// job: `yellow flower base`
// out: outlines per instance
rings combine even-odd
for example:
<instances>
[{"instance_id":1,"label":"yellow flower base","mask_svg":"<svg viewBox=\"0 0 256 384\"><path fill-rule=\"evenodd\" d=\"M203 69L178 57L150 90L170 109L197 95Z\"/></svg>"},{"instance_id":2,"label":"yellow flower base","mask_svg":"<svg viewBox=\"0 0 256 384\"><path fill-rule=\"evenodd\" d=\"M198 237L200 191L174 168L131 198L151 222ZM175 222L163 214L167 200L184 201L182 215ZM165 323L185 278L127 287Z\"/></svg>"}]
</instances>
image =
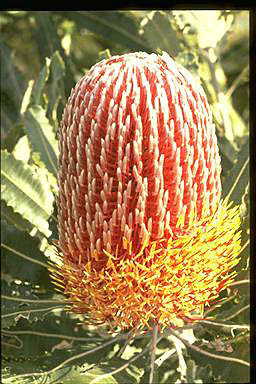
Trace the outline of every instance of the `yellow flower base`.
<instances>
[{"instance_id":1,"label":"yellow flower base","mask_svg":"<svg viewBox=\"0 0 256 384\"><path fill-rule=\"evenodd\" d=\"M57 272L50 268L55 284L60 287L72 302L71 308L73 312L89 314L91 321L102 323L109 323L122 329L151 327L152 323L158 323L162 328L178 324L180 319L187 320L195 320L194 313L198 313L203 317L204 307L212 300L217 298L221 290L225 289L234 279L236 272L229 272L239 262L240 242L240 227L239 207L230 208L230 204L225 201L218 204L211 216L203 215L200 221L193 221L183 234L173 236L170 229L169 239L163 238L157 241L146 239L139 252L134 255L132 242L128 243L127 239L123 238L123 251L121 259L117 249L115 255L109 254L106 250L101 257L105 257L105 266L99 271L94 268L90 261L86 264L73 264L61 257L62 265Z\"/></svg>"}]
</instances>

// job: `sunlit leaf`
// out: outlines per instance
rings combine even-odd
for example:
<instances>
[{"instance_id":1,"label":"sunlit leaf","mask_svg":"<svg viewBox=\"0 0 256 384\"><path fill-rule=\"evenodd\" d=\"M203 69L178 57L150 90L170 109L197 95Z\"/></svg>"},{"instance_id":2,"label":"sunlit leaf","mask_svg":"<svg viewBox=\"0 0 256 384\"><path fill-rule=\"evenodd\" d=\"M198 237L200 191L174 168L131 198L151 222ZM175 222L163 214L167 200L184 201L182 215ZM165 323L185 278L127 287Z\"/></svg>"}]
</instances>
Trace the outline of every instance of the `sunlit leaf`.
<instances>
[{"instance_id":1,"label":"sunlit leaf","mask_svg":"<svg viewBox=\"0 0 256 384\"><path fill-rule=\"evenodd\" d=\"M159 11L152 11L149 15L144 18L141 23L142 33L142 37L146 40L149 47L154 51L158 48L169 53L172 56L176 56L180 48L180 44L177 38L176 31L173 29L170 18L165 12Z\"/></svg>"},{"instance_id":2,"label":"sunlit leaf","mask_svg":"<svg viewBox=\"0 0 256 384\"><path fill-rule=\"evenodd\" d=\"M40 160L44 163L46 167L53 175L57 176L57 166L58 146L53 129L45 115L44 109L39 105L33 105L25 112L24 118L25 130L32 145L33 151L39 153L40 157Z\"/></svg>"},{"instance_id":3,"label":"sunlit leaf","mask_svg":"<svg viewBox=\"0 0 256 384\"><path fill-rule=\"evenodd\" d=\"M44 66L40 72L38 77L33 85L31 96L31 103L34 104L41 104L40 102L41 100L44 88L49 76L50 71L50 67L51 61L50 59L46 57Z\"/></svg>"},{"instance_id":4,"label":"sunlit leaf","mask_svg":"<svg viewBox=\"0 0 256 384\"><path fill-rule=\"evenodd\" d=\"M45 284L50 284L50 282L47 278L48 273L47 268L43 266L44 263L47 267L47 260L44 255L39 249L40 245L39 239L35 237L31 237L28 233L19 230L13 226L2 223L1 228L2 257L2 272L22 281L26 281L35 283L39 282L42 277ZM22 258L22 254L28 257L28 259ZM33 249L33 253L31 256L31 247ZM35 262L40 261L42 264ZM17 244L20 244L18 248Z\"/></svg>"},{"instance_id":5,"label":"sunlit leaf","mask_svg":"<svg viewBox=\"0 0 256 384\"><path fill-rule=\"evenodd\" d=\"M3 220L10 225L14 226L18 229L22 231L30 231L33 229L33 225L27 220L22 217L19 213L15 212L14 211L12 207L8 206L7 205L5 201L1 200L1 219Z\"/></svg>"},{"instance_id":6,"label":"sunlit leaf","mask_svg":"<svg viewBox=\"0 0 256 384\"><path fill-rule=\"evenodd\" d=\"M64 83L60 81L64 77L65 73L65 64L60 54L57 50L51 57L50 70L50 74L49 85L47 90L48 100L48 111L47 111L49 118L52 118L56 122L56 113L60 100L63 104L65 100Z\"/></svg>"},{"instance_id":7,"label":"sunlit leaf","mask_svg":"<svg viewBox=\"0 0 256 384\"><path fill-rule=\"evenodd\" d=\"M17 160L21 160L25 162L27 164L31 156L31 149L27 134L18 139L18 141L13 149L12 153Z\"/></svg>"},{"instance_id":8,"label":"sunlit leaf","mask_svg":"<svg viewBox=\"0 0 256 384\"><path fill-rule=\"evenodd\" d=\"M24 88L24 80L22 75L15 64L15 62L12 58L14 53L4 42L0 41L1 59L1 121L2 125L1 130L1 135L7 135L9 130L13 128L14 124L16 124L18 117L18 113L23 94Z\"/></svg>"},{"instance_id":9,"label":"sunlit leaf","mask_svg":"<svg viewBox=\"0 0 256 384\"><path fill-rule=\"evenodd\" d=\"M26 285L21 282L18 284L13 281L8 283L4 280L2 280L1 292L2 296L1 309L1 323L2 329L9 328L10 326L14 326L22 315L20 312L21 310L21 305L27 304L25 300L38 300L37 296L33 294L30 284ZM23 297L24 301L16 301L12 299ZM29 317L29 313L27 313L25 316ZM7 297L11 298L8 301ZM9 280L12 279L8 276Z\"/></svg>"},{"instance_id":10,"label":"sunlit leaf","mask_svg":"<svg viewBox=\"0 0 256 384\"><path fill-rule=\"evenodd\" d=\"M40 176L35 173L32 167L19 160L15 159L14 156L6 151L1 151L1 162L2 166L1 170L2 182L1 188L2 198L5 201L7 205L12 207L14 211L18 213L32 224L48 237L50 235L49 226L47 221L51 214L53 209L53 195L49 187L46 177Z\"/></svg>"},{"instance_id":11,"label":"sunlit leaf","mask_svg":"<svg viewBox=\"0 0 256 384\"><path fill-rule=\"evenodd\" d=\"M229 199L235 203L235 204L239 204L244 193L249 179L249 138L242 147L239 152L237 160L235 164L231 170L227 175L223 187L223 197L229 196Z\"/></svg>"},{"instance_id":12,"label":"sunlit leaf","mask_svg":"<svg viewBox=\"0 0 256 384\"><path fill-rule=\"evenodd\" d=\"M85 28L99 35L101 35L125 47L129 48L133 50L141 50L148 51L148 47L144 39L139 36L138 31L138 26L135 19L132 14L128 12L116 11L117 12L107 11L79 11L75 12L71 11L65 16L76 22L78 28Z\"/></svg>"},{"instance_id":13,"label":"sunlit leaf","mask_svg":"<svg viewBox=\"0 0 256 384\"><path fill-rule=\"evenodd\" d=\"M229 15L227 18L221 17L221 11L211 10L197 10L195 11L175 11L173 12L175 16L178 20L180 27L183 28L186 26L188 34L192 35L193 34L196 36L198 45L202 48L211 47L215 48L218 42L222 39L225 34L230 28L233 21L233 15Z\"/></svg>"}]
</instances>

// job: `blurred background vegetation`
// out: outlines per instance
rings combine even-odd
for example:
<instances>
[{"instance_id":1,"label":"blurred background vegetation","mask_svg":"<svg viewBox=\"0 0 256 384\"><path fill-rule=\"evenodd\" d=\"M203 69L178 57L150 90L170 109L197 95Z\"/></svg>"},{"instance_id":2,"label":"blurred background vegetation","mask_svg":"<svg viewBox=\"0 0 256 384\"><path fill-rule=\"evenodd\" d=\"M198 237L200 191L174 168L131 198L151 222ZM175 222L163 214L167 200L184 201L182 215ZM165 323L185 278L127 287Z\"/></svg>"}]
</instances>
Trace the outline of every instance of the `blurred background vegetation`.
<instances>
[{"instance_id":1,"label":"blurred background vegetation","mask_svg":"<svg viewBox=\"0 0 256 384\"><path fill-rule=\"evenodd\" d=\"M147 383L147 354L140 356L126 368L121 369L127 361L146 348L149 338L134 338L125 354L117 355L125 341L121 340L107 346L103 345L106 340L102 336L99 329L83 327L81 318L65 313L53 300L63 301L63 297L55 292L50 280L46 265L48 259L55 258L51 248L52 240L58 238L54 197L57 192L56 173L58 151L57 146L57 132L63 109L72 88L94 63L104 58L129 52L140 51L161 53L165 51L192 72L204 88L213 112L222 162L223 197L227 196L241 207L242 229L242 243L241 262L238 268L237 284L221 294L225 304L212 310L214 320L228 319L227 324L248 324L249 318L248 306L249 300L248 284L249 274L249 150L248 146L249 120L249 11L130 11L5 11L0 14L1 38L1 116L2 182L1 218L2 226L2 293L3 363L4 383L90 383L101 375L108 373L108 377L97 382L112 383ZM179 370L179 359L175 353L159 367L159 383L182 382L204 383L209 382L247 382L249 375L247 366L213 359L187 348L184 353L187 364L186 379ZM194 332L195 345L204 345L207 351L248 360L249 356L249 334L246 328L230 332L230 328L201 325L201 329ZM159 356L170 349L171 342L166 338L159 343L157 352ZM98 347L100 342L103 346L86 357L69 361L69 358ZM30 193L36 193L35 198L42 209L34 208ZM120 367L120 372L114 376L110 373ZM75 337L84 338L89 341L82 343ZM17 375L27 375L32 372L36 375L13 377ZM35 374L40 372L49 372L43 376Z\"/></svg>"}]
</instances>

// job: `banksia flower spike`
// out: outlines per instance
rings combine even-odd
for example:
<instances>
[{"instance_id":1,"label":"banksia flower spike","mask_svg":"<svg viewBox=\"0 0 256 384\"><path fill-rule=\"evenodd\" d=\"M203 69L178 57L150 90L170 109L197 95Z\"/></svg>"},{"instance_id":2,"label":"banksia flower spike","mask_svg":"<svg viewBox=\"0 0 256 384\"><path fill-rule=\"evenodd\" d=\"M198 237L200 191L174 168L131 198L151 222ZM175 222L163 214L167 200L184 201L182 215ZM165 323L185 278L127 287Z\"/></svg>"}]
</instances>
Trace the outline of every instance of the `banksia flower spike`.
<instances>
[{"instance_id":1,"label":"banksia flower spike","mask_svg":"<svg viewBox=\"0 0 256 384\"><path fill-rule=\"evenodd\" d=\"M89 314L91 320L100 323L108 322L123 329L150 327L154 323L164 327L177 323L178 319L193 319L196 314L202 316L205 305L218 297L220 291L227 287L236 274L230 270L237 264L240 247L239 210L221 199L220 160L212 115L204 92L188 71L164 53L160 56L138 52L113 57L98 63L78 82L72 91L64 111L59 133L59 197L58 201L59 245L61 252L61 262L58 273L54 272L54 281L73 302L71 311Z\"/></svg>"}]
</instances>

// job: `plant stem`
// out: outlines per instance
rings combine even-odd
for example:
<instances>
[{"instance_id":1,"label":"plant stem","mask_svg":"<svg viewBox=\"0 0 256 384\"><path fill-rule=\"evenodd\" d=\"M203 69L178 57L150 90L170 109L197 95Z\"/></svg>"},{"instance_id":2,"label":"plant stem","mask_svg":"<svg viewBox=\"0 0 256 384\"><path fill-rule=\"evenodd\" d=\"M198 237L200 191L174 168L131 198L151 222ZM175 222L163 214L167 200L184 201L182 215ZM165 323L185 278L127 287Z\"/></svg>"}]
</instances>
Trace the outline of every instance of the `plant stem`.
<instances>
[{"instance_id":1,"label":"plant stem","mask_svg":"<svg viewBox=\"0 0 256 384\"><path fill-rule=\"evenodd\" d=\"M149 384L153 384L155 368L155 364L156 350L158 331L158 325L156 324L153 328L152 335L151 352L150 357L151 355L150 367Z\"/></svg>"},{"instance_id":2,"label":"plant stem","mask_svg":"<svg viewBox=\"0 0 256 384\"><path fill-rule=\"evenodd\" d=\"M170 333L175 336L184 343L184 345L204 355L217 359L225 361L234 362L250 367L250 363L249 363L246 361L236 358L220 355L214 354L206 351L202 349L197 346L191 344L186 340L183 338L176 332L171 329L170 328Z\"/></svg>"}]
</instances>

